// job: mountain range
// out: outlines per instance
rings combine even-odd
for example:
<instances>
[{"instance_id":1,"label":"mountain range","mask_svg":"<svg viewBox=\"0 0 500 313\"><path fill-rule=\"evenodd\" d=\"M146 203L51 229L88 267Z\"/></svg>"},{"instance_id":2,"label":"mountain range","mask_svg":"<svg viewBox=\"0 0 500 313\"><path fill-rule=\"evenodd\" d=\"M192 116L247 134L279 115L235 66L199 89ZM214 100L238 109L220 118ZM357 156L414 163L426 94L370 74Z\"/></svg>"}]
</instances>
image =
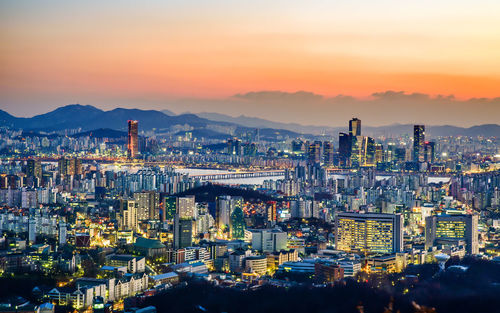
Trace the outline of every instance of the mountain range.
<instances>
[{"instance_id":1,"label":"mountain range","mask_svg":"<svg viewBox=\"0 0 500 313\"><path fill-rule=\"evenodd\" d=\"M300 133L305 133L317 135L328 134L336 134L348 131L347 122L345 127L318 126L314 125L304 125L293 123L282 123L254 117L249 117L242 115L235 117L218 113L202 112L204 113L194 113L200 117L215 121L233 123L252 128L274 128L288 130ZM500 125L496 124L484 124L482 125L474 126L467 128L449 125L430 125L426 126L426 134L433 137L444 136L475 136L500 137ZM394 124L390 125L376 127L370 126L363 126L362 130L363 134L373 136L397 136L405 134L412 135L413 129L413 124Z\"/></svg>"},{"instance_id":2,"label":"mountain range","mask_svg":"<svg viewBox=\"0 0 500 313\"><path fill-rule=\"evenodd\" d=\"M109 130L122 131L127 131L127 120L139 120L140 130L149 131L154 129L159 132L168 132L181 136L187 129L192 132L194 137L221 139L231 136L236 136L258 129L261 138L270 140L288 137L292 138L300 136L310 138L320 135L335 136L340 132L347 132L347 121L345 127L317 126L275 122L260 118L243 116L235 117L218 113L200 113L196 114L186 113L176 115L169 110L162 111L118 108L113 110L105 111L90 105L73 104L61 107L47 113L28 118L22 117L16 117L0 109L0 125L32 132L50 132L77 129L84 135L93 131L93 135L111 134L117 136L122 135L118 133L113 134ZM448 125L426 126L426 134L433 137L440 136L500 136L500 125L494 124L485 124L466 128ZM377 136L397 136L406 134L411 135L413 131L413 125L407 124L395 124L386 126L375 127L363 126L362 131L364 135Z\"/></svg>"},{"instance_id":3,"label":"mountain range","mask_svg":"<svg viewBox=\"0 0 500 313\"><path fill-rule=\"evenodd\" d=\"M105 111L89 105L84 105L74 104L61 107L50 112L29 118L15 117L4 111L0 110L0 121L3 125L18 129L42 131L58 131L68 129L79 129L86 131L102 128L108 128L118 130L127 130L127 120L137 120L142 130L163 129L167 129L174 125L189 125L195 128L205 127L209 124L215 124L223 126L229 124L224 122L216 122L210 121L192 114L186 114L171 116L155 110L147 110L118 108L110 111Z\"/></svg>"}]
</instances>

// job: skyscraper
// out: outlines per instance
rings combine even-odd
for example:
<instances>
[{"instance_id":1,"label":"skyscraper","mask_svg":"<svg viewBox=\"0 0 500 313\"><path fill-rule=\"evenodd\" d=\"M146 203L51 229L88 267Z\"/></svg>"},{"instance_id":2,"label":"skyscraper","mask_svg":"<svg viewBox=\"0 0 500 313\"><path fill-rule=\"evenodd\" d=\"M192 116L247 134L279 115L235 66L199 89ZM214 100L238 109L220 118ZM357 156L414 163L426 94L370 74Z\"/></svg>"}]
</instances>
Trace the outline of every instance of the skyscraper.
<instances>
[{"instance_id":1,"label":"skyscraper","mask_svg":"<svg viewBox=\"0 0 500 313\"><path fill-rule=\"evenodd\" d=\"M67 226L65 221L61 219L59 222L59 244L62 245L66 243L67 231Z\"/></svg>"},{"instance_id":2,"label":"skyscraper","mask_svg":"<svg viewBox=\"0 0 500 313\"><path fill-rule=\"evenodd\" d=\"M365 143L363 149L364 158L364 162L363 162L365 166L373 166L375 163L376 150L375 141L373 138L369 137L363 137L365 138L364 143Z\"/></svg>"},{"instance_id":3,"label":"skyscraper","mask_svg":"<svg viewBox=\"0 0 500 313\"><path fill-rule=\"evenodd\" d=\"M134 193L134 198L137 204L137 212L138 220L142 221L143 220L159 220L159 193L152 191L145 191L139 192Z\"/></svg>"},{"instance_id":4,"label":"skyscraper","mask_svg":"<svg viewBox=\"0 0 500 313\"><path fill-rule=\"evenodd\" d=\"M375 164L378 164L383 162L384 160L384 153L383 146L380 144L375 144Z\"/></svg>"},{"instance_id":5,"label":"skyscraper","mask_svg":"<svg viewBox=\"0 0 500 313\"><path fill-rule=\"evenodd\" d=\"M58 161L58 167L59 173L61 176L65 176L78 175L82 174L82 167L81 160L77 158L70 158L62 156Z\"/></svg>"},{"instance_id":6,"label":"skyscraper","mask_svg":"<svg viewBox=\"0 0 500 313\"><path fill-rule=\"evenodd\" d=\"M160 206L162 207L162 218L161 216L162 221L170 220L174 220L173 219L176 213L176 210L177 200L175 196L168 196L164 194L161 194L162 198Z\"/></svg>"},{"instance_id":7,"label":"skyscraper","mask_svg":"<svg viewBox=\"0 0 500 313\"><path fill-rule=\"evenodd\" d=\"M333 143L329 141L325 141L323 145L323 161L325 165L329 166L333 165L334 161L334 148Z\"/></svg>"},{"instance_id":8,"label":"skyscraper","mask_svg":"<svg viewBox=\"0 0 500 313\"><path fill-rule=\"evenodd\" d=\"M335 223L335 238L337 250L352 252L379 253L393 253L403 251L403 217L399 214L355 213L340 213L336 216Z\"/></svg>"},{"instance_id":9,"label":"skyscraper","mask_svg":"<svg viewBox=\"0 0 500 313\"><path fill-rule=\"evenodd\" d=\"M237 138L227 139L227 154L232 155L241 155L242 153L242 143L240 139Z\"/></svg>"},{"instance_id":10,"label":"skyscraper","mask_svg":"<svg viewBox=\"0 0 500 313\"><path fill-rule=\"evenodd\" d=\"M128 123L128 144L127 155L129 159L132 159L136 157L138 153L138 121L133 120L129 120Z\"/></svg>"},{"instance_id":11,"label":"skyscraper","mask_svg":"<svg viewBox=\"0 0 500 313\"><path fill-rule=\"evenodd\" d=\"M128 230L137 231L138 227L137 210L136 202L133 200L120 200L119 216L117 218L120 230Z\"/></svg>"},{"instance_id":12,"label":"skyscraper","mask_svg":"<svg viewBox=\"0 0 500 313\"><path fill-rule=\"evenodd\" d=\"M361 120L357 119L358 118L354 118L349 121L349 134L352 136L361 136Z\"/></svg>"},{"instance_id":13,"label":"skyscraper","mask_svg":"<svg viewBox=\"0 0 500 313\"><path fill-rule=\"evenodd\" d=\"M350 164L351 149L352 143L352 138L353 137L348 134L344 133L340 133L339 136L339 160L340 166L348 167Z\"/></svg>"},{"instance_id":14,"label":"skyscraper","mask_svg":"<svg viewBox=\"0 0 500 313\"><path fill-rule=\"evenodd\" d=\"M351 142L350 162L350 166L354 168L358 168L359 166L363 165L364 159L364 147L366 147L366 144L363 136L350 136Z\"/></svg>"},{"instance_id":15,"label":"skyscraper","mask_svg":"<svg viewBox=\"0 0 500 313\"><path fill-rule=\"evenodd\" d=\"M237 205L231 215L231 234L233 239L244 239L245 235L245 224L244 215L242 209L238 206Z\"/></svg>"},{"instance_id":16,"label":"skyscraper","mask_svg":"<svg viewBox=\"0 0 500 313\"><path fill-rule=\"evenodd\" d=\"M182 218L177 213L174 218L174 231L173 235L174 243L174 248L177 249L188 247L192 245L192 239L193 223L192 219L188 219Z\"/></svg>"},{"instance_id":17,"label":"skyscraper","mask_svg":"<svg viewBox=\"0 0 500 313\"><path fill-rule=\"evenodd\" d=\"M425 126L423 125L414 125L414 132L413 153L413 161L416 162L424 162L424 155L425 133Z\"/></svg>"},{"instance_id":18,"label":"skyscraper","mask_svg":"<svg viewBox=\"0 0 500 313\"><path fill-rule=\"evenodd\" d=\"M176 211L180 218L183 219L194 219L195 217L195 197L193 196L187 196L183 197L178 197L176 200Z\"/></svg>"},{"instance_id":19,"label":"skyscraper","mask_svg":"<svg viewBox=\"0 0 500 313\"><path fill-rule=\"evenodd\" d=\"M361 120L354 118L349 121L349 134L343 133L339 133L339 165L346 167L358 167L364 164L366 158L363 152L363 147L367 145L364 143L364 139L361 135Z\"/></svg>"},{"instance_id":20,"label":"skyscraper","mask_svg":"<svg viewBox=\"0 0 500 313\"><path fill-rule=\"evenodd\" d=\"M41 179L42 177L42 170L41 163L39 160L29 159L28 161L27 159L26 173L28 177L35 177Z\"/></svg>"},{"instance_id":21,"label":"skyscraper","mask_svg":"<svg viewBox=\"0 0 500 313\"><path fill-rule=\"evenodd\" d=\"M424 145L424 160L425 162L434 163L435 159L435 142L432 142L426 141Z\"/></svg>"},{"instance_id":22,"label":"skyscraper","mask_svg":"<svg viewBox=\"0 0 500 313\"><path fill-rule=\"evenodd\" d=\"M267 221L272 222L276 222L277 220L277 205L276 201L268 201L267 204Z\"/></svg>"},{"instance_id":23,"label":"skyscraper","mask_svg":"<svg viewBox=\"0 0 500 313\"><path fill-rule=\"evenodd\" d=\"M308 146L308 163L312 165L321 163L321 159L322 153L321 154L322 146L322 142L320 141L316 141Z\"/></svg>"},{"instance_id":24,"label":"skyscraper","mask_svg":"<svg viewBox=\"0 0 500 313\"><path fill-rule=\"evenodd\" d=\"M234 209L234 204L230 196L223 195L217 198L216 209L216 225L217 229L222 231L230 227L230 222L231 224L230 218L232 213Z\"/></svg>"},{"instance_id":25,"label":"skyscraper","mask_svg":"<svg viewBox=\"0 0 500 313\"><path fill-rule=\"evenodd\" d=\"M28 223L28 241L31 243L35 243L36 241L36 222L35 218L31 217L30 216Z\"/></svg>"}]
</instances>

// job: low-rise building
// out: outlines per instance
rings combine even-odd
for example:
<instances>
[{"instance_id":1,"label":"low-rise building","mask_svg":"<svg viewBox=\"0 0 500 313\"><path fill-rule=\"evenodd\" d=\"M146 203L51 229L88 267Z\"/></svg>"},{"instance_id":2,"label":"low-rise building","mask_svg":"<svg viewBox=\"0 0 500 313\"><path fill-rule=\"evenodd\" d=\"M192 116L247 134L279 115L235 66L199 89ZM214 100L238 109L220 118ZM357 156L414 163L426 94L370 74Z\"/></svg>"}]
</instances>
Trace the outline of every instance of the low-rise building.
<instances>
[{"instance_id":1,"label":"low-rise building","mask_svg":"<svg viewBox=\"0 0 500 313\"><path fill-rule=\"evenodd\" d=\"M128 255L110 255L106 257L106 265L114 267L123 267L123 266L127 267L129 273L141 273L145 271L145 258L143 257Z\"/></svg>"},{"instance_id":2,"label":"low-rise building","mask_svg":"<svg viewBox=\"0 0 500 313\"><path fill-rule=\"evenodd\" d=\"M255 273L259 275L265 275L267 271L267 258L264 254L260 256L251 256L246 258L245 261L245 270L250 273Z\"/></svg>"},{"instance_id":3,"label":"low-rise building","mask_svg":"<svg viewBox=\"0 0 500 313\"><path fill-rule=\"evenodd\" d=\"M173 285L178 283L179 281L179 276L177 273L173 272L168 272L170 273L166 273L153 276L150 276L150 281L153 286L156 286L164 284L171 284Z\"/></svg>"}]
</instances>

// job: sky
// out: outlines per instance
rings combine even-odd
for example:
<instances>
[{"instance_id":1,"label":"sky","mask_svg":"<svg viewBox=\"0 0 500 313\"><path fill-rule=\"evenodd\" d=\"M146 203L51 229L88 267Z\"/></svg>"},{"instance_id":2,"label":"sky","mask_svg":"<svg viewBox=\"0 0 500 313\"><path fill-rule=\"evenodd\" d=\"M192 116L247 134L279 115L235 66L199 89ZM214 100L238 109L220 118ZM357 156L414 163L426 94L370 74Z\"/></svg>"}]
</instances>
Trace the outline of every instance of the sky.
<instances>
[{"instance_id":1,"label":"sky","mask_svg":"<svg viewBox=\"0 0 500 313\"><path fill-rule=\"evenodd\" d=\"M398 122L467 125L500 122L500 0L437 0L403 1L399 0L221 1L164 0L120 1L90 0L82 1L0 0L0 108L16 116L32 116L72 103L89 104L105 109L120 107L148 109L167 109L177 112L214 112L261 117L283 122L334 126L350 116L357 115L368 125L385 125Z\"/></svg>"}]
</instances>

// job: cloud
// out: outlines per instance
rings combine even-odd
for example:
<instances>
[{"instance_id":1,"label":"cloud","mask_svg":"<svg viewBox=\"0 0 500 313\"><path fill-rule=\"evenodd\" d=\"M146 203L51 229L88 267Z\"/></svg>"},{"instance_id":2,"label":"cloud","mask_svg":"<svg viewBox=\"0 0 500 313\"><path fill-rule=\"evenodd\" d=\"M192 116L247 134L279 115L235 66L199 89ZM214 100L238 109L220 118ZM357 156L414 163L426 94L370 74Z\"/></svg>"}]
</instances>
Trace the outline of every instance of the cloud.
<instances>
[{"instance_id":1,"label":"cloud","mask_svg":"<svg viewBox=\"0 0 500 313\"><path fill-rule=\"evenodd\" d=\"M204 107L204 111L211 110L236 116L243 115L264 118L281 122L292 122L302 124L332 126L344 126L349 119L355 116L363 120L364 125L378 126L396 123L421 123L429 125L439 125L448 124L466 126L488 123L498 123L500 114L500 98L459 99L452 95L432 95L424 93L387 90L373 93L370 98L357 98L347 95L340 95L329 97L311 92L303 91L294 92L278 91L256 91L237 94L229 98L218 101L211 100L212 105Z\"/></svg>"},{"instance_id":2,"label":"cloud","mask_svg":"<svg viewBox=\"0 0 500 313\"><path fill-rule=\"evenodd\" d=\"M418 93L410 93L408 94L403 91L396 91L388 90L390 91L379 92L373 93L372 96L377 99L384 100L427 100L431 98L428 94Z\"/></svg>"},{"instance_id":3,"label":"cloud","mask_svg":"<svg viewBox=\"0 0 500 313\"><path fill-rule=\"evenodd\" d=\"M310 92L302 91L292 92L294 93L279 91L260 91L256 92L249 92L242 94L236 94L232 98L249 100L256 101L301 101L305 102L316 101L320 101L324 99L324 96Z\"/></svg>"}]
</instances>

